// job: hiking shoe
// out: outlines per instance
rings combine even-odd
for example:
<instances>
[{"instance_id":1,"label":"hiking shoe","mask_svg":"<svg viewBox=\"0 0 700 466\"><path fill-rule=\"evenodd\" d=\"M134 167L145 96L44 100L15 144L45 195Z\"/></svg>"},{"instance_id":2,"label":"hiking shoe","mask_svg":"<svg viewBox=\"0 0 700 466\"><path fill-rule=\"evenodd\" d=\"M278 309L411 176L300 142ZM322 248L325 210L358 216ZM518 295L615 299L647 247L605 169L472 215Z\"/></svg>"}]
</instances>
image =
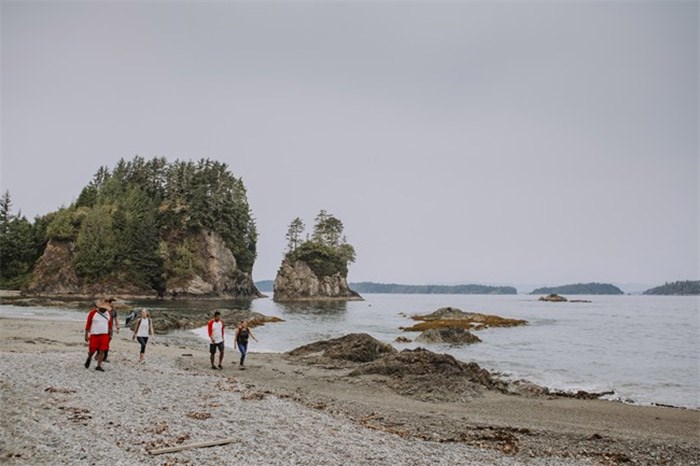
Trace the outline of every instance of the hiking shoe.
<instances>
[{"instance_id":1,"label":"hiking shoe","mask_svg":"<svg viewBox=\"0 0 700 466\"><path fill-rule=\"evenodd\" d=\"M221 364L219 364L218 367L219 370L223 370L223 368Z\"/></svg>"},{"instance_id":2,"label":"hiking shoe","mask_svg":"<svg viewBox=\"0 0 700 466\"><path fill-rule=\"evenodd\" d=\"M104 369L102 367L98 366L94 369L97 371L104 372Z\"/></svg>"},{"instance_id":3,"label":"hiking shoe","mask_svg":"<svg viewBox=\"0 0 700 466\"><path fill-rule=\"evenodd\" d=\"M217 370L217 367L213 365L212 364L211 369L216 370Z\"/></svg>"},{"instance_id":4,"label":"hiking shoe","mask_svg":"<svg viewBox=\"0 0 700 466\"><path fill-rule=\"evenodd\" d=\"M84 366L86 369L89 368L92 358L90 357L88 357L85 362Z\"/></svg>"}]
</instances>

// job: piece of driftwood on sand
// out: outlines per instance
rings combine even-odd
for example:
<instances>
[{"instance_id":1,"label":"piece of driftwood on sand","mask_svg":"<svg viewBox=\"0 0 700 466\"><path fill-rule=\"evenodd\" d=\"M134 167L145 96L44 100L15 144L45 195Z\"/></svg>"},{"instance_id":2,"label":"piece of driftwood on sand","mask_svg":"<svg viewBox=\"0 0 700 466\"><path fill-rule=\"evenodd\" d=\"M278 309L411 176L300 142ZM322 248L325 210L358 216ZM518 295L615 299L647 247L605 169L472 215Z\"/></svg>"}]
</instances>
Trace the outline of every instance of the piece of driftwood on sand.
<instances>
[{"instance_id":1,"label":"piece of driftwood on sand","mask_svg":"<svg viewBox=\"0 0 700 466\"><path fill-rule=\"evenodd\" d=\"M149 455L155 455L167 453L171 453L190 449L201 448L222 445L234 442L237 439L233 438L226 438L228 439L223 439L205 442L201 442L184 445L173 447L161 448L148 450Z\"/></svg>"}]
</instances>

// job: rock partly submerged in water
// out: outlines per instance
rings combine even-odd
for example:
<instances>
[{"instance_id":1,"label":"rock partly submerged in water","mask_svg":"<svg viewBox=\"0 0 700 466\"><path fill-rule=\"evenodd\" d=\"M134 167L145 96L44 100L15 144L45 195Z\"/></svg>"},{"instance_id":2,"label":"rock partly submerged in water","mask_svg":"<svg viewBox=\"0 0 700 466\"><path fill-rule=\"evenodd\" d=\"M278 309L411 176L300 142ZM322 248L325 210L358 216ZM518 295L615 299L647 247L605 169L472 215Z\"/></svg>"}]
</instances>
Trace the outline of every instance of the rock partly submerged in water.
<instances>
[{"instance_id":1,"label":"rock partly submerged in water","mask_svg":"<svg viewBox=\"0 0 700 466\"><path fill-rule=\"evenodd\" d=\"M549 295L538 298L539 301L554 302L565 302L569 301L565 297L555 294L549 294Z\"/></svg>"},{"instance_id":2,"label":"rock partly submerged in water","mask_svg":"<svg viewBox=\"0 0 700 466\"><path fill-rule=\"evenodd\" d=\"M465 312L459 309L450 307L441 308L430 314L412 316L413 320L422 321L410 327L401 327L400 329L406 331L422 331L433 329L460 328L466 330L479 330L491 327L510 327L524 325L528 324L527 320L505 318L500 316L469 312Z\"/></svg>"},{"instance_id":3,"label":"rock partly submerged in water","mask_svg":"<svg viewBox=\"0 0 700 466\"><path fill-rule=\"evenodd\" d=\"M205 314L193 315L183 313L175 311L159 311L151 312L151 316L155 332L160 334L175 330L188 330L203 326L212 318L215 311L210 311ZM283 322L284 320L278 317L272 316L267 316L257 312L235 309L219 309L223 321L228 328L234 328L243 321L247 321L250 327L255 327L271 322Z\"/></svg>"},{"instance_id":4,"label":"rock partly submerged in water","mask_svg":"<svg viewBox=\"0 0 700 466\"><path fill-rule=\"evenodd\" d=\"M316 360L320 357L325 358L355 362L369 362L380 358L388 354L396 353L396 350L392 346L375 339L367 334L350 334L339 338L321 341L302 346L288 352L290 356Z\"/></svg>"},{"instance_id":5,"label":"rock partly submerged in water","mask_svg":"<svg viewBox=\"0 0 700 466\"><path fill-rule=\"evenodd\" d=\"M449 344L454 345L471 344L481 342L481 339L467 330L460 328L447 328L428 329L423 332L414 340L418 342L440 344Z\"/></svg>"}]
</instances>

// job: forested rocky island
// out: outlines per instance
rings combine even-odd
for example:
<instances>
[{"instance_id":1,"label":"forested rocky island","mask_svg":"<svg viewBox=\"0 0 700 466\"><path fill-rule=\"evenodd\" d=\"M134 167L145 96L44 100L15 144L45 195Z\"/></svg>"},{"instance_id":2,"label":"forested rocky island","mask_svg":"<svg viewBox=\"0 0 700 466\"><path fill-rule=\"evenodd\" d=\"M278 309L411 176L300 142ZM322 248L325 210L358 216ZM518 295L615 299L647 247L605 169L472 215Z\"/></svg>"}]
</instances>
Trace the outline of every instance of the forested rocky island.
<instances>
[{"instance_id":1,"label":"forested rocky island","mask_svg":"<svg viewBox=\"0 0 700 466\"><path fill-rule=\"evenodd\" d=\"M685 281L678 281L669 283L649 289L643 292L644 295L700 295L700 280L693 281L687 280Z\"/></svg>"},{"instance_id":2,"label":"forested rocky island","mask_svg":"<svg viewBox=\"0 0 700 466\"><path fill-rule=\"evenodd\" d=\"M304 239L305 226L302 220L297 217L291 222L286 236L287 248L283 261L273 284L274 301L284 301L327 299L361 299L360 295L349 287L347 280L348 265L355 261L355 248L348 243L343 233L344 227L342 221L324 210L321 210L316 218L311 236Z\"/></svg>"},{"instance_id":3,"label":"forested rocky island","mask_svg":"<svg viewBox=\"0 0 700 466\"><path fill-rule=\"evenodd\" d=\"M530 293L531 295L540 294L559 294L582 295L620 295L624 294L621 289L611 284L591 282L593 283L582 283L563 285L561 286L537 288Z\"/></svg>"},{"instance_id":4,"label":"forested rocky island","mask_svg":"<svg viewBox=\"0 0 700 466\"><path fill-rule=\"evenodd\" d=\"M129 161L122 159L112 170L102 166L72 204L30 221L20 215L12 215L9 192L3 197L0 210L0 260L3 264L0 284L7 288L20 288L31 294L52 295L92 295L108 293L145 296L216 296L239 297L260 295L250 278L256 255L257 231L242 180L231 173L226 164L209 160L168 162L163 158L148 160L138 156Z\"/></svg>"}]
</instances>

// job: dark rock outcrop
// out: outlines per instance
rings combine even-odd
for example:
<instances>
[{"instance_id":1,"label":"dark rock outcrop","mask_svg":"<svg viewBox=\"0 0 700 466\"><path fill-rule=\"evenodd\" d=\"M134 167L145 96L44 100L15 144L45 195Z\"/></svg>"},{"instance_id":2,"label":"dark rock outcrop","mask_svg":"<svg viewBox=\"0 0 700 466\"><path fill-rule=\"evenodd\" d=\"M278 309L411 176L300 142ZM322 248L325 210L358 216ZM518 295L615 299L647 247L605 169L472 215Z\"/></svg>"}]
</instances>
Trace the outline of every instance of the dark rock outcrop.
<instances>
[{"instance_id":1,"label":"dark rock outcrop","mask_svg":"<svg viewBox=\"0 0 700 466\"><path fill-rule=\"evenodd\" d=\"M554 302L565 302L569 301L565 297L555 294L549 294L549 295L538 298L539 301Z\"/></svg>"},{"instance_id":2,"label":"dark rock outcrop","mask_svg":"<svg viewBox=\"0 0 700 466\"><path fill-rule=\"evenodd\" d=\"M476 343L482 341L479 337L464 329L460 328L437 328L424 331L414 340L418 342L440 344L447 344L456 345Z\"/></svg>"},{"instance_id":3,"label":"dark rock outcrop","mask_svg":"<svg viewBox=\"0 0 700 466\"><path fill-rule=\"evenodd\" d=\"M356 292L350 289L346 277L339 273L328 276L318 277L304 261L292 261L285 259L282 263L274 282L274 301L312 300L336 299L347 300L362 300L361 296Z\"/></svg>"},{"instance_id":4,"label":"dark rock outcrop","mask_svg":"<svg viewBox=\"0 0 700 466\"><path fill-rule=\"evenodd\" d=\"M387 385L398 393L425 401L466 401L480 395L484 389L491 389L501 391L506 391L506 383L492 377L490 373L475 363L465 363L457 360L451 355L434 353L422 348L412 350L404 350L395 354L391 354L372 362L363 365L351 372L349 376L378 375L388 377Z\"/></svg>"},{"instance_id":5,"label":"dark rock outcrop","mask_svg":"<svg viewBox=\"0 0 700 466\"><path fill-rule=\"evenodd\" d=\"M590 393L582 391L572 393L549 389L525 380L509 382L498 377L475 363L462 362L447 354L438 354L422 348L398 352L391 346L383 343L365 334L351 334L339 338L317 342L297 348L286 354L308 365L316 365L332 369L353 369L347 376L352 377L370 376L371 383L385 383L387 387L402 395L430 402L468 401L483 394L487 390L514 395L535 397L542 396L550 397L555 396L585 399L593 399L613 392Z\"/></svg>"},{"instance_id":6,"label":"dark rock outcrop","mask_svg":"<svg viewBox=\"0 0 700 466\"><path fill-rule=\"evenodd\" d=\"M369 362L380 358L388 354L396 353L396 349L366 334L350 334L339 338L321 341L302 346L287 353L291 356L298 357L320 356L325 358L355 362Z\"/></svg>"}]
</instances>

